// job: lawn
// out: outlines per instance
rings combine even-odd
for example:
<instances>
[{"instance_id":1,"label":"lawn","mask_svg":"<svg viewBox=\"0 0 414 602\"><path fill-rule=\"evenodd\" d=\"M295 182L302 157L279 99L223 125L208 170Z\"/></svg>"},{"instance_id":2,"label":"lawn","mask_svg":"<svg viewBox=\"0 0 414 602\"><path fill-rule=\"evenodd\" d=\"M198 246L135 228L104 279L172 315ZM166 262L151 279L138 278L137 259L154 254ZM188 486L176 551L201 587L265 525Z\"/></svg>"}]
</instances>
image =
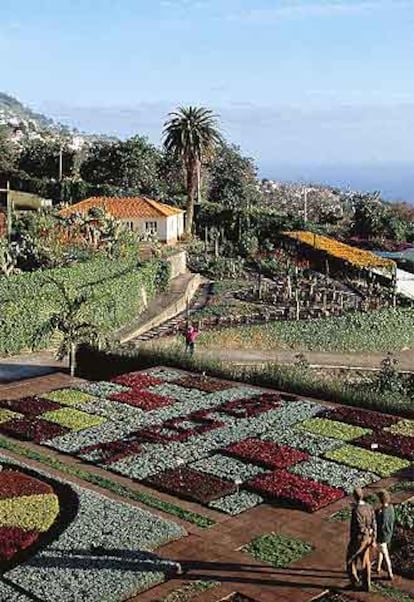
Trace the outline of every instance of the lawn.
<instances>
[{"instance_id":1,"label":"lawn","mask_svg":"<svg viewBox=\"0 0 414 602\"><path fill-rule=\"evenodd\" d=\"M217 347L231 349L250 349L267 351L289 349L300 351L375 352L389 352L414 347L414 309L384 309L365 313L354 313L339 317L294 321L279 321L256 325L235 327L203 332L198 340L199 344L204 347Z\"/></svg>"}]
</instances>

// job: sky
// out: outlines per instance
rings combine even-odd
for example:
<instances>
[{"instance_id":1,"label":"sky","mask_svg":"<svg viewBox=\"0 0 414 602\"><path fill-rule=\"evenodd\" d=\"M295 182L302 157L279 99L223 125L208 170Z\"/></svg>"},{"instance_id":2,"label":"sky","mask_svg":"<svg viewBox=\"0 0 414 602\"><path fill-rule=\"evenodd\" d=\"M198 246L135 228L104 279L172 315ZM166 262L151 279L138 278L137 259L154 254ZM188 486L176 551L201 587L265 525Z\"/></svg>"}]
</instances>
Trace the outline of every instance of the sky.
<instances>
[{"instance_id":1,"label":"sky","mask_svg":"<svg viewBox=\"0 0 414 602\"><path fill-rule=\"evenodd\" d=\"M414 56L414 0L58 0L0 0L0 89L15 96L31 107L86 131L119 135L144 134L158 145L165 115L179 104L201 104L217 111L225 136L257 160L262 177L326 182L345 186L382 190L387 197L414 200L414 176L410 173L414 155L414 78L411 74Z\"/></svg>"}]
</instances>

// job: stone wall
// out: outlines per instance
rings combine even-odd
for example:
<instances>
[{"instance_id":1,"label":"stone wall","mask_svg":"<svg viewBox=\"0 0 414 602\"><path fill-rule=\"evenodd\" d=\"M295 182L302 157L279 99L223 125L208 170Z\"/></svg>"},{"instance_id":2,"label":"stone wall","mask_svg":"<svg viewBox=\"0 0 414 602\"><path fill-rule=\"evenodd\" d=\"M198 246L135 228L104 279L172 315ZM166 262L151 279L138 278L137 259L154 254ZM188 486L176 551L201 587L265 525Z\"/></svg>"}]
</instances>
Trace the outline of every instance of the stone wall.
<instances>
[{"instance_id":1,"label":"stone wall","mask_svg":"<svg viewBox=\"0 0 414 602\"><path fill-rule=\"evenodd\" d=\"M187 272L187 252L184 250L178 251L173 255L167 258L167 260L171 266L171 279L176 277Z\"/></svg>"}]
</instances>

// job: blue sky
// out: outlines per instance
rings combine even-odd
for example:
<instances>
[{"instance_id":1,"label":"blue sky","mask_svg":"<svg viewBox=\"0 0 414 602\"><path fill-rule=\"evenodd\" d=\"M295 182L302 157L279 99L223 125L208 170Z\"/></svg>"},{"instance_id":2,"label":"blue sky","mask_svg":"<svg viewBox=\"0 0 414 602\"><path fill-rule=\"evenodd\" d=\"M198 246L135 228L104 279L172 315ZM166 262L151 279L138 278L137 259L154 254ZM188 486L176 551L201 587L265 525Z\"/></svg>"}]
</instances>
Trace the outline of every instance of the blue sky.
<instances>
[{"instance_id":1,"label":"blue sky","mask_svg":"<svg viewBox=\"0 0 414 602\"><path fill-rule=\"evenodd\" d=\"M396 173L414 157L414 79L411 74L414 55L414 0L58 0L2 0L0 4L0 40L1 88L36 108L88 130L124 135L139 131L157 143L165 113L182 102L208 105L220 113L225 134L258 160L262 173L272 177L333 179L361 171L366 166L380 175Z\"/></svg>"}]
</instances>

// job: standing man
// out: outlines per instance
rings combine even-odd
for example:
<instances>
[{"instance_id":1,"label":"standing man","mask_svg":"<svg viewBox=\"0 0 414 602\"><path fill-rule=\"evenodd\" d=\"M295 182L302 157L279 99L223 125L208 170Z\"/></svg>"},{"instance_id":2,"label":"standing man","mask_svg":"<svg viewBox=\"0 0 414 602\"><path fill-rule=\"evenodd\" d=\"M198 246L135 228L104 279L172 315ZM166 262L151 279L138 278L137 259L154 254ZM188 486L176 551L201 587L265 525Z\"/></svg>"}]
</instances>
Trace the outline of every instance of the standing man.
<instances>
[{"instance_id":1,"label":"standing man","mask_svg":"<svg viewBox=\"0 0 414 602\"><path fill-rule=\"evenodd\" d=\"M363 492L361 488L356 488L353 493L355 502L352 509L350 528L350 537L347 552L347 571L350 578L352 588L356 588L361 585L366 591L370 591L371 587L371 552L376 543L376 525L375 512L371 505L364 501L363 496ZM362 583L358 571L360 568L362 575Z\"/></svg>"},{"instance_id":2,"label":"standing man","mask_svg":"<svg viewBox=\"0 0 414 602\"><path fill-rule=\"evenodd\" d=\"M186 331L185 335L186 347L186 351L193 355L195 346L195 341L199 334L199 331L191 325L189 325Z\"/></svg>"},{"instance_id":3,"label":"standing man","mask_svg":"<svg viewBox=\"0 0 414 602\"><path fill-rule=\"evenodd\" d=\"M388 547L391 543L393 535L395 520L395 513L393 505L391 503L389 491L383 490L378 493L378 496L381 504L376 513L377 528L378 552L377 572L381 577L381 572L383 560L385 560L389 580L394 580L393 571Z\"/></svg>"}]
</instances>

